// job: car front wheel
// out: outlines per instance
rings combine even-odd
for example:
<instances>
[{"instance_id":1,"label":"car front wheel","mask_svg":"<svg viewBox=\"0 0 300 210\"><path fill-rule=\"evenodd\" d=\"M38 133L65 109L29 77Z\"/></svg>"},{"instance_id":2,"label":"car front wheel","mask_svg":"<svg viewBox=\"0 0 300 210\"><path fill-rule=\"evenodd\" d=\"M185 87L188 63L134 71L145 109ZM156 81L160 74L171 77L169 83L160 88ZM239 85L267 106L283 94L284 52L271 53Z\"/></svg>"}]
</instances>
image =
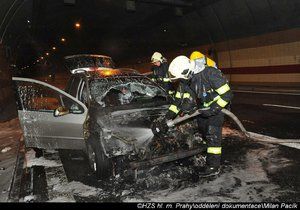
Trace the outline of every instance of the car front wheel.
<instances>
[{"instance_id":1,"label":"car front wheel","mask_svg":"<svg viewBox=\"0 0 300 210\"><path fill-rule=\"evenodd\" d=\"M98 179L105 180L105 179L109 179L113 174L113 161L105 155L104 151L102 147L101 142L103 139L102 133L98 135L90 136L90 137L87 141L87 153L90 167L96 175Z\"/></svg>"}]
</instances>

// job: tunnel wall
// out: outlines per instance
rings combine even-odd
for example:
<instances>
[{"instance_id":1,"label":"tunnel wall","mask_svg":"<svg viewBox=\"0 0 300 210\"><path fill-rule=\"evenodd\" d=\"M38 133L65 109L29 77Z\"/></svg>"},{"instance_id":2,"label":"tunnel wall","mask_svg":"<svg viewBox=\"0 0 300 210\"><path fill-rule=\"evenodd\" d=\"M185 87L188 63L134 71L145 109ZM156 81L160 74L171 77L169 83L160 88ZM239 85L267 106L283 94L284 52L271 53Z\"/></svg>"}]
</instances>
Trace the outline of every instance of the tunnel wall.
<instances>
[{"instance_id":1,"label":"tunnel wall","mask_svg":"<svg viewBox=\"0 0 300 210\"><path fill-rule=\"evenodd\" d=\"M225 50L218 53L219 66L227 75L231 82L244 84L251 83L264 83L284 85L300 86L300 30L296 29L297 30L292 30L280 32L259 36L249 38L230 41L229 45L233 45L231 50Z\"/></svg>"},{"instance_id":2,"label":"tunnel wall","mask_svg":"<svg viewBox=\"0 0 300 210\"><path fill-rule=\"evenodd\" d=\"M183 54L189 56L190 53L195 50L199 50L206 54L210 48L215 48L219 68L224 72L231 83L242 84L269 85L300 86L300 29L292 29L290 30L282 31L256 36L246 38L227 41L214 44L182 49L164 54L168 59L170 61L178 55ZM151 67L149 63L151 55L138 64L131 64L130 67L136 68L142 72L149 71Z\"/></svg>"},{"instance_id":3,"label":"tunnel wall","mask_svg":"<svg viewBox=\"0 0 300 210\"><path fill-rule=\"evenodd\" d=\"M12 88L11 75L9 68L9 65L6 59L2 46L0 44L0 122L3 122L14 118L18 115L17 114L15 103L15 96Z\"/></svg>"}]
</instances>

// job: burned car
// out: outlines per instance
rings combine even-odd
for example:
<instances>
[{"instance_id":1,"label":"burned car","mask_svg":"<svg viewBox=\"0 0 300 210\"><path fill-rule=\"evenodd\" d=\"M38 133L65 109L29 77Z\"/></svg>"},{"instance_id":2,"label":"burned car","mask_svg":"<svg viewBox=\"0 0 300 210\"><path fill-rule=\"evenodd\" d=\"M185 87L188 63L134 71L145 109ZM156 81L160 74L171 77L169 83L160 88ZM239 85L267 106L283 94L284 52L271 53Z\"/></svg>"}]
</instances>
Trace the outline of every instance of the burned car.
<instances>
[{"instance_id":1,"label":"burned car","mask_svg":"<svg viewBox=\"0 0 300 210\"><path fill-rule=\"evenodd\" d=\"M163 136L154 136L151 129L151 124L156 120L164 116L169 106L169 96L160 86L144 76L133 70L123 69L105 69L93 71L87 71L78 69L70 78L64 91L43 82L31 79L13 77L18 92L19 116L25 139L26 146L47 149L79 149L84 151L87 155L91 169L95 172L100 179L108 178L128 167L135 168L182 158L187 156L186 151L192 151L187 155L192 155L197 153L202 144L201 139L197 132L195 122L191 121L172 128L169 133Z\"/></svg>"}]
</instances>

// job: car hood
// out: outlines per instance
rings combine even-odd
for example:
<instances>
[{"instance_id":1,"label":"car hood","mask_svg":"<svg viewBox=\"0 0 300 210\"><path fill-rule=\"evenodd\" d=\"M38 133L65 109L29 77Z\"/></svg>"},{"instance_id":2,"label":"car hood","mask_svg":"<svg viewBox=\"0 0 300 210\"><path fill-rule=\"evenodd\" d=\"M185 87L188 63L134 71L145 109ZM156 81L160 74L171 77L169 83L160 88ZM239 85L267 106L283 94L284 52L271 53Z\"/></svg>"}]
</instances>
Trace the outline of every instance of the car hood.
<instances>
[{"instance_id":1,"label":"car hood","mask_svg":"<svg viewBox=\"0 0 300 210\"><path fill-rule=\"evenodd\" d=\"M149 143L155 138L152 132L151 127L153 121L158 118L164 116L169 106L160 106L162 107L150 108L145 108L125 110L114 111L110 113L105 117L102 116L101 119L104 120L105 118L105 124L101 126L104 132L105 146L106 150L111 156L122 155L127 154L131 152L137 152L146 148Z\"/></svg>"},{"instance_id":2,"label":"car hood","mask_svg":"<svg viewBox=\"0 0 300 210\"><path fill-rule=\"evenodd\" d=\"M105 116L101 116L102 127L104 134L104 146L108 156L113 156L133 154L145 154L151 142L156 141L158 137L153 135L151 128L152 123L158 118L163 118L168 110L169 105L163 105L163 106L144 108L114 111L110 113ZM182 138L182 132L177 128L169 131L167 135L164 136L163 139L169 142L173 140L174 141Z\"/></svg>"}]
</instances>

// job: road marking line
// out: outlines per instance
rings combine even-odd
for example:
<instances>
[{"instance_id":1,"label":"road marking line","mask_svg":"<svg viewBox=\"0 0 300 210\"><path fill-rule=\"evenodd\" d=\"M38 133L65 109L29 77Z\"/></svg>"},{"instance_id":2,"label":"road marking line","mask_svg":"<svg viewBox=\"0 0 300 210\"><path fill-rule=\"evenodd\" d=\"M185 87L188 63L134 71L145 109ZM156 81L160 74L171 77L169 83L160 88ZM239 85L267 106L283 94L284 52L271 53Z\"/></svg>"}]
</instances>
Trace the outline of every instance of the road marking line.
<instances>
[{"instance_id":1,"label":"road marking line","mask_svg":"<svg viewBox=\"0 0 300 210\"><path fill-rule=\"evenodd\" d=\"M300 111L300 107L288 106L283 105L269 104L261 104L264 106L268 106L277 107L284 108L295 109L299 109Z\"/></svg>"},{"instance_id":2,"label":"road marking line","mask_svg":"<svg viewBox=\"0 0 300 210\"><path fill-rule=\"evenodd\" d=\"M281 95L289 95L300 96L300 93L293 93L277 92L272 92L256 91L248 91L244 90L246 91L242 90L233 90L233 92L249 93L253 93L264 94Z\"/></svg>"}]
</instances>

